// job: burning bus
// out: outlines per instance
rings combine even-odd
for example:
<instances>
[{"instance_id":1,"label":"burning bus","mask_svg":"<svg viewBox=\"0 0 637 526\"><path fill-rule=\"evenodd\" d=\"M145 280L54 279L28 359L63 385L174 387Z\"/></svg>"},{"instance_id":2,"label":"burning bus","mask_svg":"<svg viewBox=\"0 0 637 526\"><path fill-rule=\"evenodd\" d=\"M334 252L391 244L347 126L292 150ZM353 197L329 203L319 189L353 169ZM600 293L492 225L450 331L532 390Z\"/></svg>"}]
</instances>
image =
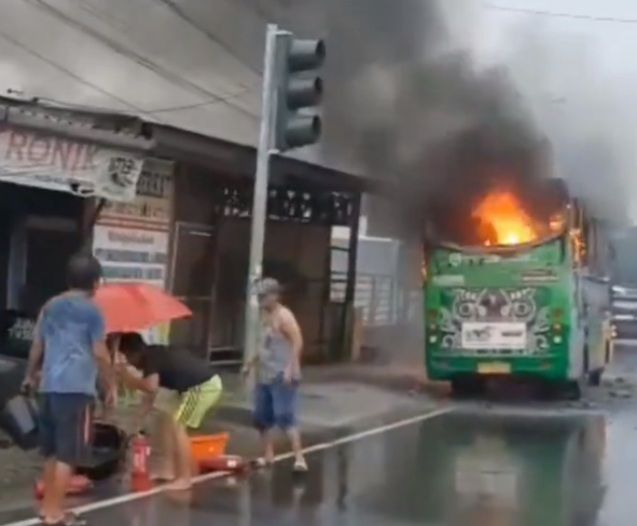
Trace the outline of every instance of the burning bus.
<instances>
[{"instance_id":1,"label":"burning bus","mask_svg":"<svg viewBox=\"0 0 637 526\"><path fill-rule=\"evenodd\" d=\"M595 236L595 223L580 202L570 197L563 180L550 178L527 181L523 184L506 182L507 177L491 178L478 192L468 192L434 209L428 218L425 239L424 280L426 343L426 364L430 379L451 381L454 391L463 393L479 389L484 379L496 375L532 377L567 385L577 397L584 378L597 383L610 356L604 313L604 301L591 301L588 291L597 286L603 298L608 285L607 281L591 279L588 273Z\"/></svg>"}]
</instances>

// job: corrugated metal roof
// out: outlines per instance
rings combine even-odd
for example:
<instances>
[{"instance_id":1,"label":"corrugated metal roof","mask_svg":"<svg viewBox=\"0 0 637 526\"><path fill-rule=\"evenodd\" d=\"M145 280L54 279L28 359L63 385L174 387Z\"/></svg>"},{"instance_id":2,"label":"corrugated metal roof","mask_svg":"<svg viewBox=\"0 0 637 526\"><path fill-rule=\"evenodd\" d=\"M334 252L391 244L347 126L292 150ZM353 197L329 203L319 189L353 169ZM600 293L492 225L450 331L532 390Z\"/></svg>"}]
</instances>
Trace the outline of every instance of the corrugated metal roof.
<instances>
[{"instance_id":1,"label":"corrugated metal roof","mask_svg":"<svg viewBox=\"0 0 637 526\"><path fill-rule=\"evenodd\" d=\"M275 21L306 36L323 36L330 3L322 0L140 0L2 0L2 15L0 19L0 95L18 96L28 99L36 98L43 103L72 105L77 108L135 115L147 121L249 146L256 145L260 117L261 67L266 23ZM336 168L345 168L334 159L328 162L321 146L289 152L290 157Z\"/></svg>"},{"instance_id":2,"label":"corrugated metal roof","mask_svg":"<svg viewBox=\"0 0 637 526\"><path fill-rule=\"evenodd\" d=\"M254 144L259 116L260 72L220 37L233 27L254 33L250 39L236 39L249 46L261 41L264 23L256 11L245 6L248 2L145 0L4 0L0 20L0 93L20 93L24 96L139 115L145 119L244 144Z\"/></svg>"},{"instance_id":3,"label":"corrugated metal roof","mask_svg":"<svg viewBox=\"0 0 637 526\"><path fill-rule=\"evenodd\" d=\"M439 17L429 6L437 2L370 0L171 0L3 0L0 21L0 95L15 95L139 116L145 120L248 146L256 145L260 108L261 68L266 22L274 21L304 37L327 37L328 57L326 67L325 136L320 145L291 152L288 156L355 173L365 144L359 132L374 123L373 115L383 115L382 125L396 118L393 105L383 104L383 94L405 75L396 64L417 62L425 49L444 37L437 28ZM370 82L369 75L380 68L389 72L377 84Z\"/></svg>"}]
</instances>

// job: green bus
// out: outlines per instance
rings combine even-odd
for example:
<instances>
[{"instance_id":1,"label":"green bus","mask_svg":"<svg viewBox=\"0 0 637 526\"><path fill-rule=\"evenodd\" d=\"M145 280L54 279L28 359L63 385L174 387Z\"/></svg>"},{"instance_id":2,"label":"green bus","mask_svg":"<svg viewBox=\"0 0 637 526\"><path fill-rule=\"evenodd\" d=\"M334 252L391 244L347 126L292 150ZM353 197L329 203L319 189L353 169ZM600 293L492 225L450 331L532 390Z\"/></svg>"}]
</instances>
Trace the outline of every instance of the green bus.
<instances>
[{"instance_id":1,"label":"green bus","mask_svg":"<svg viewBox=\"0 0 637 526\"><path fill-rule=\"evenodd\" d=\"M565 385L574 397L579 397L584 379L597 384L610 357L608 310L609 282L588 276L594 222L587 218L583 208L575 200L561 199L542 227L524 211L513 195L505 199L500 196L490 202L494 217L489 218L483 201L472 213L474 237L465 236L461 244L455 239L444 239L445 228L429 229L425 242L424 288L426 365L430 379L451 381L454 392L465 394L479 390L487 378L495 376L531 377ZM476 219L475 210L485 213ZM522 219L508 216L521 214Z\"/></svg>"}]
</instances>

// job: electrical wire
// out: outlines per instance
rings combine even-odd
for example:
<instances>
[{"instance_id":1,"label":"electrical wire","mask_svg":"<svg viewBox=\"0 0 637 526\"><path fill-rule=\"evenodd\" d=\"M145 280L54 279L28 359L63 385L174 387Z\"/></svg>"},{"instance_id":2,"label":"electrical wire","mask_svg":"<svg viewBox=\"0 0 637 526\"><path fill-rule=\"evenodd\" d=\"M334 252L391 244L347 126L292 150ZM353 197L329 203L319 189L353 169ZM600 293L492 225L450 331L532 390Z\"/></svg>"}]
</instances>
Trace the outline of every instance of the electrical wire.
<instances>
[{"instance_id":1,"label":"electrical wire","mask_svg":"<svg viewBox=\"0 0 637 526\"><path fill-rule=\"evenodd\" d=\"M31 101L26 101L37 105L39 103L49 103L49 107L60 110L81 111L96 113L115 114L119 116L134 118L137 116L130 114L129 115L119 112L111 107L80 104L70 102L55 98L43 96L38 96ZM144 110L147 114L152 115L177 111L193 109L206 106L211 107L234 98L238 98L250 91L246 89L239 92L219 100L206 100L195 103L171 106L152 109ZM41 105L46 108L48 106L43 104Z\"/></svg>"},{"instance_id":2,"label":"electrical wire","mask_svg":"<svg viewBox=\"0 0 637 526\"><path fill-rule=\"evenodd\" d=\"M236 99L252 91L251 89L247 88L239 92L220 99L210 100L206 100L199 102L190 104L178 105L167 107L148 110L147 111L152 114L165 113L193 109L206 106L209 107L222 103L226 103L232 99Z\"/></svg>"},{"instance_id":3,"label":"electrical wire","mask_svg":"<svg viewBox=\"0 0 637 526\"><path fill-rule=\"evenodd\" d=\"M483 7L490 10L493 10L537 16L569 19L587 21L626 24L637 24L637 18L626 18L606 16L600 16L541 10L534 9L500 5L487 2L483 2Z\"/></svg>"},{"instance_id":4,"label":"electrical wire","mask_svg":"<svg viewBox=\"0 0 637 526\"><path fill-rule=\"evenodd\" d=\"M12 36L0 30L0 37L13 45L52 67L62 72L82 84L122 104L137 115L141 116L160 124L166 123L155 114L190 109L206 106L212 106L242 96L251 90L246 89L224 98L208 99L200 102L187 105L180 105L155 109L145 110L92 82L76 74L64 66L40 53ZM76 104L49 97L39 96L34 101L50 102L60 106L60 109L100 112L121 113L121 111L110 107Z\"/></svg>"},{"instance_id":5,"label":"electrical wire","mask_svg":"<svg viewBox=\"0 0 637 526\"><path fill-rule=\"evenodd\" d=\"M64 73L84 85L89 87L106 96L115 100L139 114L152 116L141 108L134 105L128 101L92 82L76 74L64 66L45 56L14 37L0 30L0 38L5 40L52 67Z\"/></svg>"},{"instance_id":6,"label":"electrical wire","mask_svg":"<svg viewBox=\"0 0 637 526\"><path fill-rule=\"evenodd\" d=\"M229 100L223 100L223 97L199 85L184 78L182 74L174 72L156 63L144 56L122 45L117 41L106 36L92 28L70 17L44 0L22 0L34 7L44 11L99 41L119 54L148 69L159 76L189 91L204 95L212 101L223 102L234 108L252 119L259 120L259 116L232 102L231 98L237 94L231 95Z\"/></svg>"},{"instance_id":7,"label":"electrical wire","mask_svg":"<svg viewBox=\"0 0 637 526\"><path fill-rule=\"evenodd\" d=\"M163 5L172 11L177 16L203 34L210 40L223 49L241 64L249 69L254 73L260 76L262 75L262 71L254 67L241 58L224 42L220 40L218 36L214 34L204 26L194 19L181 7L173 0L154 0L154 1Z\"/></svg>"}]
</instances>

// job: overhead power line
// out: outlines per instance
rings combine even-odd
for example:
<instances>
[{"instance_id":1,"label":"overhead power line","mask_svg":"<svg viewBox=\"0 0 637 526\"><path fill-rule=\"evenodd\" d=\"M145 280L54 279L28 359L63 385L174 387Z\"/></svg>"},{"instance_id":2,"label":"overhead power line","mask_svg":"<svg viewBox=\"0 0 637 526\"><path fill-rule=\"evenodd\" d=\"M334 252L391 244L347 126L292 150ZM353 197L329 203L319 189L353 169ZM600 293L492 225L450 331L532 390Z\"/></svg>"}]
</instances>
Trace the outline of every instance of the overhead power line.
<instances>
[{"instance_id":1,"label":"overhead power line","mask_svg":"<svg viewBox=\"0 0 637 526\"><path fill-rule=\"evenodd\" d=\"M133 104L129 101L106 89L78 75L63 65L40 53L23 42L0 30L0 37L20 49L52 67L62 72L66 75L100 93L120 103L131 110L139 114L148 115L145 110Z\"/></svg>"},{"instance_id":2,"label":"overhead power line","mask_svg":"<svg viewBox=\"0 0 637 526\"><path fill-rule=\"evenodd\" d=\"M259 116L241 106L234 100L238 94L232 94L228 97L221 96L207 88L196 83L184 77L182 72L176 72L123 45L114 39L107 36L90 26L76 20L45 0L23 0L34 7L42 10L95 39L119 54L136 63L175 85L192 92L197 93L213 101L227 104L251 119L258 120Z\"/></svg>"},{"instance_id":3,"label":"overhead power line","mask_svg":"<svg viewBox=\"0 0 637 526\"><path fill-rule=\"evenodd\" d=\"M572 13L551 11L500 5L487 2L483 2L483 7L492 10L507 12L524 14L532 16L537 16L553 18L559 18L586 21L607 23L628 24L637 24L637 18L627 18L607 16L600 16Z\"/></svg>"},{"instance_id":4,"label":"overhead power line","mask_svg":"<svg viewBox=\"0 0 637 526\"><path fill-rule=\"evenodd\" d=\"M178 17L204 35L208 39L220 47L229 54L242 65L250 70L259 76L262 76L262 71L256 68L238 55L234 50L211 31L202 24L195 18L189 15L178 3L173 0L154 0L160 3L170 10Z\"/></svg>"}]
</instances>

